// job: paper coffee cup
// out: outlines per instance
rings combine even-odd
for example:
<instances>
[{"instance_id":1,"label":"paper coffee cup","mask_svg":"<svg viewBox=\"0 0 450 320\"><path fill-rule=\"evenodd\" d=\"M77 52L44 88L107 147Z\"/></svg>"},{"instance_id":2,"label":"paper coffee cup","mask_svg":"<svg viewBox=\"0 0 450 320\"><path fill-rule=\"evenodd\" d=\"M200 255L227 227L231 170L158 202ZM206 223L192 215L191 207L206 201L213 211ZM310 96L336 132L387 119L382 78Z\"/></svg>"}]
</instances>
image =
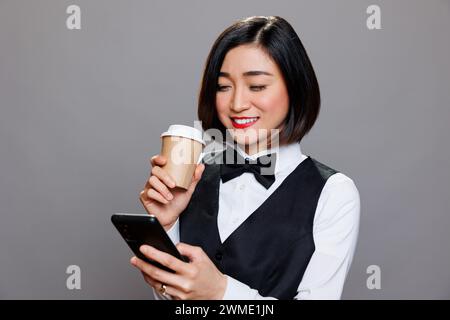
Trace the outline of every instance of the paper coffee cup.
<instances>
[{"instance_id":1,"label":"paper coffee cup","mask_svg":"<svg viewBox=\"0 0 450 320\"><path fill-rule=\"evenodd\" d=\"M167 163L161 168L165 171L175 180L176 186L187 190L190 184L191 184L195 169L202 153L203 148L205 144L202 137L202 132L196 128L183 125L171 125L166 132L161 134L162 144L161 154L166 157Z\"/></svg>"}]
</instances>

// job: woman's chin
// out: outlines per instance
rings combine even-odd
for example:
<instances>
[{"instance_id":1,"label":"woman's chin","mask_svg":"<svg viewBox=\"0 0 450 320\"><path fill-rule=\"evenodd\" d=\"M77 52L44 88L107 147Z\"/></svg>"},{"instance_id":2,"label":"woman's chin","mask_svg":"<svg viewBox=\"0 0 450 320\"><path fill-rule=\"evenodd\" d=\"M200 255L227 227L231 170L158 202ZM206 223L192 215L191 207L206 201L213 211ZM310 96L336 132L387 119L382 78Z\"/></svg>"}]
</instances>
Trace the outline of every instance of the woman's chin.
<instances>
[{"instance_id":1,"label":"woman's chin","mask_svg":"<svg viewBox=\"0 0 450 320\"><path fill-rule=\"evenodd\" d=\"M258 144L258 139L254 139L247 137L237 135L239 136L232 137L234 138L234 142L238 144L240 147L247 146L245 147L256 145Z\"/></svg>"},{"instance_id":2,"label":"woman's chin","mask_svg":"<svg viewBox=\"0 0 450 320\"><path fill-rule=\"evenodd\" d=\"M248 141L244 140L242 141L238 139L235 141L239 147L243 150L248 154L251 155L267 149L267 145L266 145L265 141Z\"/></svg>"}]
</instances>

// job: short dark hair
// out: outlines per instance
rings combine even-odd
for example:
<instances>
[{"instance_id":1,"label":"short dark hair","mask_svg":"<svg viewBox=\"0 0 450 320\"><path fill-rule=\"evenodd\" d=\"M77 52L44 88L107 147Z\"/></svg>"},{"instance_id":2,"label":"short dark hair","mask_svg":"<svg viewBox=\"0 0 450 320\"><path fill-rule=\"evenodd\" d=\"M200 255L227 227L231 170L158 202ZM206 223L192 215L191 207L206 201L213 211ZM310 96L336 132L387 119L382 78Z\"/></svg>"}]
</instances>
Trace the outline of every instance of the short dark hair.
<instances>
[{"instance_id":1,"label":"short dark hair","mask_svg":"<svg viewBox=\"0 0 450 320\"><path fill-rule=\"evenodd\" d=\"M225 135L226 129L219 120L216 108L216 97L219 73L224 59L228 51L240 45L254 44L263 49L273 60L281 71L286 85L289 98L289 111L284 123L284 127L280 134L280 144L295 142L300 142L313 126L318 116L320 108L320 90L314 70L301 41L292 26L284 19L278 16L255 16L246 18L236 22L221 33L212 47L205 64L198 102L198 117L202 122L202 126L205 131L212 128L219 129Z\"/></svg>"}]
</instances>

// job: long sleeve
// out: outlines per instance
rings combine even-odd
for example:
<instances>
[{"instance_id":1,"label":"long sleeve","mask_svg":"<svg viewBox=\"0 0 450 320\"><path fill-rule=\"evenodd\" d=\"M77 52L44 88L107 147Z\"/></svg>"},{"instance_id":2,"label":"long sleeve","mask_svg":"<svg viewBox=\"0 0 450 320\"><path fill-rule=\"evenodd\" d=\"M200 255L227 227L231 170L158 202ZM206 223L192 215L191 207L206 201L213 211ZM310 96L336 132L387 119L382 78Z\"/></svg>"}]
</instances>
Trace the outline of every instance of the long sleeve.
<instances>
[{"instance_id":1,"label":"long sleeve","mask_svg":"<svg viewBox=\"0 0 450 320\"><path fill-rule=\"evenodd\" d=\"M352 180L341 173L337 173L328 179L321 193L316 210L313 229L313 236L316 250L313 254L298 288L298 292L295 299L340 299L345 280L352 261L359 230L360 200L358 191ZM224 299L275 299L271 297L263 297L255 290L233 278L229 277Z\"/></svg>"},{"instance_id":2,"label":"long sleeve","mask_svg":"<svg viewBox=\"0 0 450 320\"><path fill-rule=\"evenodd\" d=\"M297 299L340 299L346 277L350 268L356 246L359 229L360 211L360 200L359 193L353 181L341 173L337 173L327 181L328 187L323 189L317 208L313 230L313 235L316 249L309 263L299 287Z\"/></svg>"}]
</instances>

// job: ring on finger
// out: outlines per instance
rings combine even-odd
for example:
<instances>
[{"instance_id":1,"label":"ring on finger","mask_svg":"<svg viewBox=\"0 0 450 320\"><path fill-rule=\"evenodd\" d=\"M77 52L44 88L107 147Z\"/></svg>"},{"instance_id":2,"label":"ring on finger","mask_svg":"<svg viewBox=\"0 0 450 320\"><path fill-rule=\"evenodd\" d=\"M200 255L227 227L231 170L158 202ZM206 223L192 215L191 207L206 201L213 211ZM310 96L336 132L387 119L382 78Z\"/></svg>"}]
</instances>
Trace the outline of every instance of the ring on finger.
<instances>
[{"instance_id":1,"label":"ring on finger","mask_svg":"<svg viewBox=\"0 0 450 320\"><path fill-rule=\"evenodd\" d=\"M167 288L165 284L161 284L160 289L159 287L159 292L163 295L167 294L166 293L166 290Z\"/></svg>"}]
</instances>

